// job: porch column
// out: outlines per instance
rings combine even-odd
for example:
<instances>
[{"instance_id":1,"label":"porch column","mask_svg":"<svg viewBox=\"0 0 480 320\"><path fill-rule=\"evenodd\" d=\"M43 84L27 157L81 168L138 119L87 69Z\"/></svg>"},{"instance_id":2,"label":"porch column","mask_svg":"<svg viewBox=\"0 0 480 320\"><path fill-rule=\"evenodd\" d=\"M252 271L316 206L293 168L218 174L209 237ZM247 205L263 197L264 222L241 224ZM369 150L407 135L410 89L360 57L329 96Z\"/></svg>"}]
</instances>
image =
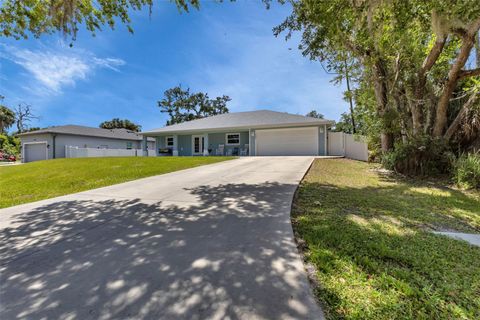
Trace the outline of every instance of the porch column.
<instances>
[{"instance_id":1,"label":"porch column","mask_svg":"<svg viewBox=\"0 0 480 320\"><path fill-rule=\"evenodd\" d=\"M143 156L148 156L148 150L147 141L147 137L145 136L143 136L142 142L142 146Z\"/></svg>"},{"instance_id":2,"label":"porch column","mask_svg":"<svg viewBox=\"0 0 480 320\"><path fill-rule=\"evenodd\" d=\"M173 147L172 154L173 156L177 156L179 155L178 150L178 135L173 135Z\"/></svg>"},{"instance_id":3,"label":"porch column","mask_svg":"<svg viewBox=\"0 0 480 320\"><path fill-rule=\"evenodd\" d=\"M204 156L208 156L209 155L208 148L209 148L208 133L204 135L204 145L203 154Z\"/></svg>"}]
</instances>

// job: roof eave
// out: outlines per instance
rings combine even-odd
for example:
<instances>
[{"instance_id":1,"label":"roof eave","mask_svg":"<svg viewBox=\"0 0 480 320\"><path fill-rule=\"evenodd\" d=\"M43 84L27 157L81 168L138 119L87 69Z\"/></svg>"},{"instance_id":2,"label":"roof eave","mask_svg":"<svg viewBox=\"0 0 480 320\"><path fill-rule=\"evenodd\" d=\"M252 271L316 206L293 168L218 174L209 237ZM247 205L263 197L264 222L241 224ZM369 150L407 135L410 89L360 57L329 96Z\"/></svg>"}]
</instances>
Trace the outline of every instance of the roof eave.
<instances>
[{"instance_id":1,"label":"roof eave","mask_svg":"<svg viewBox=\"0 0 480 320\"><path fill-rule=\"evenodd\" d=\"M167 127L163 128L157 131L155 130L142 132L139 134L150 136L160 136L166 134L186 134L202 132L225 132L235 130L258 129L282 128L297 127L304 127L324 125L330 126L334 125L335 122L331 120L323 120L323 121L304 123L290 123L270 125L253 125L247 126L225 127L208 128L200 129L195 129L177 130L173 129L169 130L163 130L169 128Z\"/></svg>"}]
</instances>

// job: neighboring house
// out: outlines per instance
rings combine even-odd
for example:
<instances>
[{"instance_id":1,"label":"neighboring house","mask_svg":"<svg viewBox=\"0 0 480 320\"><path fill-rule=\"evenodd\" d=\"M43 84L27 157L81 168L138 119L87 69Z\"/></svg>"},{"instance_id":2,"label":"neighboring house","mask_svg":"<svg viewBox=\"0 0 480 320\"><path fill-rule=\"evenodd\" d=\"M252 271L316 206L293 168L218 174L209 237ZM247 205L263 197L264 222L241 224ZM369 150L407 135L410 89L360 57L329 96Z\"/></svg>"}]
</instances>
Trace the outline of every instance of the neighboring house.
<instances>
[{"instance_id":1,"label":"neighboring house","mask_svg":"<svg viewBox=\"0 0 480 320\"><path fill-rule=\"evenodd\" d=\"M156 137L157 155L163 153L165 149L171 150L170 154L182 156L203 155L241 155L264 156L315 155L327 155L327 128L334 124L334 121L266 110L232 113L223 114L186 122L141 133L146 137Z\"/></svg>"},{"instance_id":2,"label":"neighboring house","mask_svg":"<svg viewBox=\"0 0 480 320\"><path fill-rule=\"evenodd\" d=\"M18 135L22 144L22 162L28 162L65 157L66 146L72 146L82 148L126 149L142 149L142 142L143 138L141 134L125 129L106 129L73 125L67 125L63 126L57 126L30 132L23 133ZM147 141L147 149L155 150L155 139L149 138Z\"/></svg>"}]
</instances>

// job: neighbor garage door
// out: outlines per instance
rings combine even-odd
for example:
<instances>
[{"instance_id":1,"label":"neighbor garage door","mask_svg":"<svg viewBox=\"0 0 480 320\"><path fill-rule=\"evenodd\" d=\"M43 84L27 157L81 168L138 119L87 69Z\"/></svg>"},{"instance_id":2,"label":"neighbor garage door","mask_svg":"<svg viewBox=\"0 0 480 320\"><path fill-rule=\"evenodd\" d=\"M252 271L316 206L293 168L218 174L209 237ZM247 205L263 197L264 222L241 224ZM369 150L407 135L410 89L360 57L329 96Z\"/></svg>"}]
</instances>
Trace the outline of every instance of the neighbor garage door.
<instances>
[{"instance_id":1,"label":"neighbor garage door","mask_svg":"<svg viewBox=\"0 0 480 320\"><path fill-rule=\"evenodd\" d=\"M24 147L24 152L23 159L24 157L24 162L29 162L42 160L46 160L46 157L47 147L46 143L34 143L32 144L25 144Z\"/></svg>"},{"instance_id":2,"label":"neighbor garage door","mask_svg":"<svg viewBox=\"0 0 480 320\"><path fill-rule=\"evenodd\" d=\"M271 129L269 129L256 131L256 155L261 156L283 156L318 155L318 140L319 136L317 127L308 127L306 128Z\"/></svg>"}]
</instances>

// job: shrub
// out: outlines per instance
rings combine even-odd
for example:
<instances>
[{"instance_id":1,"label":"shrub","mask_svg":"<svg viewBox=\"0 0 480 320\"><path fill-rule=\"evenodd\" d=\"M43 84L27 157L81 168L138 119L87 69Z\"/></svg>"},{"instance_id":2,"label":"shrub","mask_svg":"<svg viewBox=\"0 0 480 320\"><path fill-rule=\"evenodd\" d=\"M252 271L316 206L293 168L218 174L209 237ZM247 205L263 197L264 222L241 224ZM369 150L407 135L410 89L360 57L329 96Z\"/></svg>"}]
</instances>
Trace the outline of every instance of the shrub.
<instances>
[{"instance_id":1,"label":"shrub","mask_svg":"<svg viewBox=\"0 0 480 320\"><path fill-rule=\"evenodd\" d=\"M401 173L411 175L428 175L443 174L450 173L453 154L450 148L443 140L437 139L432 139L428 137L420 137L405 143L400 143L396 144L394 150L382 155L382 165L386 168Z\"/></svg>"},{"instance_id":2,"label":"shrub","mask_svg":"<svg viewBox=\"0 0 480 320\"><path fill-rule=\"evenodd\" d=\"M20 151L20 141L16 138L12 136L2 135L0 135L0 161L15 161Z\"/></svg>"},{"instance_id":3,"label":"shrub","mask_svg":"<svg viewBox=\"0 0 480 320\"><path fill-rule=\"evenodd\" d=\"M454 163L454 179L456 184L461 187L469 189L474 188L480 189L480 153L470 153L461 155Z\"/></svg>"}]
</instances>

